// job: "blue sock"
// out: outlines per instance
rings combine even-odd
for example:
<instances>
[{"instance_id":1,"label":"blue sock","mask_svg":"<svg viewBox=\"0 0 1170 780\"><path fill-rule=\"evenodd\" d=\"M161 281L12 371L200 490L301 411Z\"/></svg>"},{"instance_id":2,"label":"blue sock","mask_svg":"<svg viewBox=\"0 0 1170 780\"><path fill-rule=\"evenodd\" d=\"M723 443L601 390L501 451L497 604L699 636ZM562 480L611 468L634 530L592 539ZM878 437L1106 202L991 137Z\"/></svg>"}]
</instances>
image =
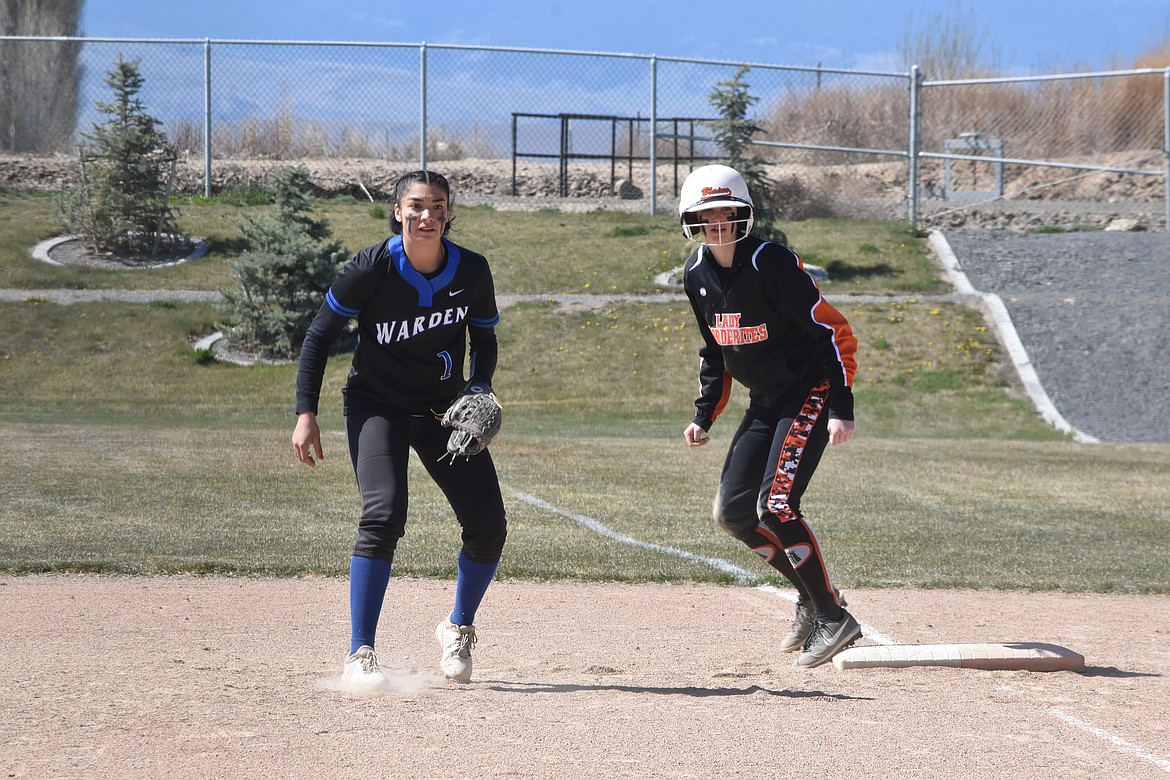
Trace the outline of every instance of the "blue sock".
<instances>
[{"instance_id":1,"label":"blue sock","mask_svg":"<svg viewBox=\"0 0 1170 780\"><path fill-rule=\"evenodd\" d=\"M356 556L352 556L350 566L350 582L351 654L364 644L374 648L378 622L391 571L391 562Z\"/></svg>"},{"instance_id":2,"label":"blue sock","mask_svg":"<svg viewBox=\"0 0 1170 780\"><path fill-rule=\"evenodd\" d=\"M475 615L498 566L498 562L486 563L473 562L461 551L458 559L457 570L458 570L454 608L449 618L455 625L474 625Z\"/></svg>"}]
</instances>

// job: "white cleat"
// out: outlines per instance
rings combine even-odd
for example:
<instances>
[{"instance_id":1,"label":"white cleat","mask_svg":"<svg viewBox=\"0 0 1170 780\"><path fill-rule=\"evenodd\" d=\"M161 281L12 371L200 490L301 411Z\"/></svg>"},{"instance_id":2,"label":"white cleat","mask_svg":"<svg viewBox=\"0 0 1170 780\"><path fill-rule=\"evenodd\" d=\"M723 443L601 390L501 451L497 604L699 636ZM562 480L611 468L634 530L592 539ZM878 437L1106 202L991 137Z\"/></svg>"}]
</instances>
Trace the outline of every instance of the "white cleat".
<instances>
[{"instance_id":1,"label":"white cleat","mask_svg":"<svg viewBox=\"0 0 1170 780\"><path fill-rule=\"evenodd\" d=\"M387 679L380 669L375 651L369 645L364 645L347 658L342 675L343 688L351 692L364 693L374 692L383 688L388 683Z\"/></svg>"},{"instance_id":2,"label":"white cleat","mask_svg":"<svg viewBox=\"0 0 1170 780\"><path fill-rule=\"evenodd\" d=\"M445 619L436 628L436 638L442 647L440 666L442 672L446 678L459 683L469 683L472 675L472 662L471 651L477 640L474 625L458 626Z\"/></svg>"}]
</instances>

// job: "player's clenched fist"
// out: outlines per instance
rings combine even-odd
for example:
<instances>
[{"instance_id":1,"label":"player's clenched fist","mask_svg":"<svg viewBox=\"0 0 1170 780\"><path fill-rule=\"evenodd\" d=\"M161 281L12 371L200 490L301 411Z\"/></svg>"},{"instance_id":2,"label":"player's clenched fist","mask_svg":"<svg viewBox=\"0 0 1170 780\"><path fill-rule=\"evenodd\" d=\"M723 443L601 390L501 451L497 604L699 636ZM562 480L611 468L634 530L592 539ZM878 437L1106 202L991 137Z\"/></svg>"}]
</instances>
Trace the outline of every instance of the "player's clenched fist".
<instances>
[{"instance_id":1,"label":"player's clenched fist","mask_svg":"<svg viewBox=\"0 0 1170 780\"><path fill-rule=\"evenodd\" d=\"M697 424L691 423L684 431L684 438L690 447L697 447L707 444L709 440L706 435L706 431Z\"/></svg>"}]
</instances>

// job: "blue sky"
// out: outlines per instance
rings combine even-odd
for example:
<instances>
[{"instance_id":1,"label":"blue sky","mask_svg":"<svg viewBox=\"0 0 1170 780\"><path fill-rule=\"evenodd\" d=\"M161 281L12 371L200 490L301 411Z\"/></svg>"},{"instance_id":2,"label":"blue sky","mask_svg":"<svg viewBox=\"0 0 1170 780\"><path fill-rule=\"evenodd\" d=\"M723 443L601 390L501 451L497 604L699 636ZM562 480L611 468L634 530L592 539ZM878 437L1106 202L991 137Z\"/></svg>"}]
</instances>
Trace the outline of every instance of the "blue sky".
<instances>
[{"instance_id":1,"label":"blue sky","mask_svg":"<svg viewBox=\"0 0 1170 780\"><path fill-rule=\"evenodd\" d=\"M777 0L749 3L677 2L525 0L514 2L463 0L421 4L340 0L197 0L87 0L83 14L84 33L96 37L131 37L418 42L597 51L882 71L902 70L898 47L940 18L972 24L972 40L981 42L985 62L1000 72L1036 73L1131 66L1138 56L1170 41L1170 4L1165 0L911 0L845 0L799 3Z\"/></svg>"}]
</instances>

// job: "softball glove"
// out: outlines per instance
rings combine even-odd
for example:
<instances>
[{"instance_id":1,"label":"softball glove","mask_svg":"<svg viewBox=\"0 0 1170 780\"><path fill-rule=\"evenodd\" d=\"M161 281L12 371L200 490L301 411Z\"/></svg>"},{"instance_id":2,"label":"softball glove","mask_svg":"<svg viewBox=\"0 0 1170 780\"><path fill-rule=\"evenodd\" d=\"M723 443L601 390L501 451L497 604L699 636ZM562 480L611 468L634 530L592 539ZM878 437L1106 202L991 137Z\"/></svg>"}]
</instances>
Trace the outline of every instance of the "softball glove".
<instances>
[{"instance_id":1,"label":"softball glove","mask_svg":"<svg viewBox=\"0 0 1170 780\"><path fill-rule=\"evenodd\" d=\"M502 424L502 408L489 386L482 384L472 384L454 401L441 418L442 425L453 429L448 442L447 450L452 462L458 457L469 458L487 448L500 432Z\"/></svg>"}]
</instances>

